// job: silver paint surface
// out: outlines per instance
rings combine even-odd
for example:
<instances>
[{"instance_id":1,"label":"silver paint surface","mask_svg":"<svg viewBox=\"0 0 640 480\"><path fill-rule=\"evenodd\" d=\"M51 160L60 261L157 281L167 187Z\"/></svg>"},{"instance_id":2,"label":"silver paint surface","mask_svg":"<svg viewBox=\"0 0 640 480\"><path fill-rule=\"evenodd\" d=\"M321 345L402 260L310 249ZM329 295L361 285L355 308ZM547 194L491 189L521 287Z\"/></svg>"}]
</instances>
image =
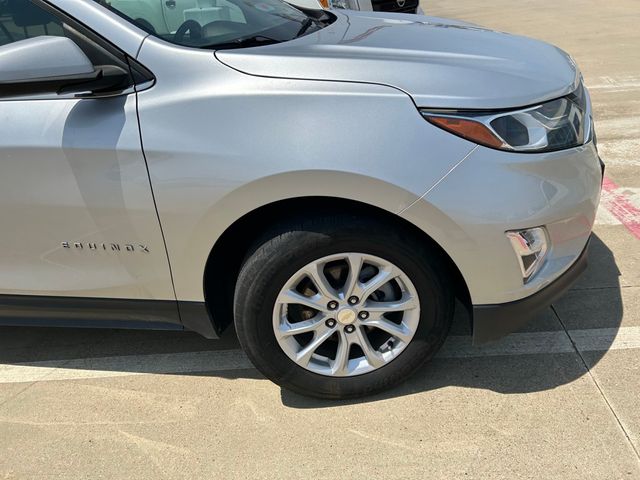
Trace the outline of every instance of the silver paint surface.
<instances>
[{"instance_id":1,"label":"silver paint surface","mask_svg":"<svg viewBox=\"0 0 640 480\"><path fill-rule=\"evenodd\" d=\"M108 99L84 100L63 99L49 100L13 100L0 102L0 121L3 126L0 161L0 222L3 226L0 254L0 294L166 299L174 298L166 257L140 143L134 94ZM148 245L150 253L132 255L128 251L100 250L92 251L86 248L65 248L62 242L100 243L138 243Z\"/></svg>"},{"instance_id":2,"label":"silver paint surface","mask_svg":"<svg viewBox=\"0 0 640 480\"><path fill-rule=\"evenodd\" d=\"M156 85L137 94L142 147L139 140L134 95L96 100L2 101L1 117L5 126L0 161L0 221L13 227L3 232L4 250L1 254L0 292L111 297L171 299L202 301L204 265L218 238L240 217L264 205L287 198L324 196L356 200L402 216L436 240L455 262L467 283L474 303L499 303L525 297L557 278L581 252L592 226L600 189L597 155L593 145L547 154L515 154L483 148L436 128L422 118L415 105L448 108L497 108L522 106L562 95L574 89L579 72L568 56L555 47L537 41L430 17L340 12L334 25L291 42L251 49L216 52L179 47L150 36L91 2L52 1L148 67L156 77ZM547 264L534 280L523 287L516 259L503 231L547 224L553 244ZM150 255L102 255L95 258L60 246L62 241L140 243L150 246ZM155 207L163 229L174 279L172 284Z\"/></svg>"},{"instance_id":3,"label":"silver paint surface","mask_svg":"<svg viewBox=\"0 0 640 480\"><path fill-rule=\"evenodd\" d=\"M0 47L0 82L8 82L18 80L34 79L51 76L59 76L85 74L93 72L94 67L84 53L72 40L63 37L45 36L44 35L7 44Z\"/></svg>"},{"instance_id":4,"label":"silver paint surface","mask_svg":"<svg viewBox=\"0 0 640 480\"><path fill-rule=\"evenodd\" d=\"M139 60L158 75L157 86L139 94L139 109L144 147L171 261L177 295L181 300L202 300L202 278L207 257L217 238L241 216L261 206L286 198L324 196L357 200L396 213L414 201L474 147L427 123L406 94L385 86L334 82L270 79L248 76L218 63L212 53L176 47L149 37L142 47Z\"/></svg>"},{"instance_id":5,"label":"silver paint surface","mask_svg":"<svg viewBox=\"0 0 640 480\"><path fill-rule=\"evenodd\" d=\"M534 39L494 31L445 19L408 14L403 15L348 11L337 13L337 21L326 28L292 41L258 48L218 51L215 56L225 64L248 74L271 77L375 83L392 86L411 95L418 106L436 108L479 109L509 108L528 105L565 95L577 87L578 71L568 55L556 47Z\"/></svg>"}]
</instances>

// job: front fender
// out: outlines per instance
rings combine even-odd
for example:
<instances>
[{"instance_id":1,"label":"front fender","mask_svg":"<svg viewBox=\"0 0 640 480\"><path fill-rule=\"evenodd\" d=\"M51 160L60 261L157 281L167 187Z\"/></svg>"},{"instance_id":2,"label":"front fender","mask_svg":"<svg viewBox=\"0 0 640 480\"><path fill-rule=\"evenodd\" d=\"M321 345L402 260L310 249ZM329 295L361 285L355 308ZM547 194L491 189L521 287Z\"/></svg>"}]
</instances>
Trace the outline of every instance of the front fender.
<instances>
[{"instance_id":1,"label":"front fender","mask_svg":"<svg viewBox=\"0 0 640 480\"><path fill-rule=\"evenodd\" d=\"M296 197L332 197L353 200L398 213L426 192L470 152L473 145L426 122L408 95L392 87L352 82L312 81L257 77L241 73L218 62L211 52L176 47L149 37L142 46L138 60L153 72L157 79L155 86L138 94L141 133L158 212L165 237L177 298L188 301L203 301L203 274L210 251L223 232L243 215L270 203Z\"/></svg>"},{"instance_id":2,"label":"front fender","mask_svg":"<svg viewBox=\"0 0 640 480\"><path fill-rule=\"evenodd\" d=\"M333 171L307 170L279 174L259 179L237 188L207 208L197 222L184 231L179 248L173 248L172 264L177 293L179 300L200 301L204 300L203 283L204 271L208 257L215 243L237 220L259 208L285 199L309 197L327 197L355 201L377 207L392 213L397 214L420 197L401 188L377 179L353 173Z\"/></svg>"}]
</instances>

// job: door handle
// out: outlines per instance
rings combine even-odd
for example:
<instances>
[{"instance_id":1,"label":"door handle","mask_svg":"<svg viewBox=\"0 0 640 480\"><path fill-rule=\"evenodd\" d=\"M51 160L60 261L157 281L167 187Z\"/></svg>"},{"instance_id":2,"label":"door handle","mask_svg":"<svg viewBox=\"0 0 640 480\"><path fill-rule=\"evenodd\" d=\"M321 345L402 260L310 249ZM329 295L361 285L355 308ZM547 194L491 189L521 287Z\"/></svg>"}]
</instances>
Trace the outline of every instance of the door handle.
<instances>
[{"instance_id":1,"label":"door handle","mask_svg":"<svg viewBox=\"0 0 640 480\"><path fill-rule=\"evenodd\" d=\"M176 7L176 1L174 0L166 0L165 3L166 7L170 8L172 9Z\"/></svg>"}]
</instances>

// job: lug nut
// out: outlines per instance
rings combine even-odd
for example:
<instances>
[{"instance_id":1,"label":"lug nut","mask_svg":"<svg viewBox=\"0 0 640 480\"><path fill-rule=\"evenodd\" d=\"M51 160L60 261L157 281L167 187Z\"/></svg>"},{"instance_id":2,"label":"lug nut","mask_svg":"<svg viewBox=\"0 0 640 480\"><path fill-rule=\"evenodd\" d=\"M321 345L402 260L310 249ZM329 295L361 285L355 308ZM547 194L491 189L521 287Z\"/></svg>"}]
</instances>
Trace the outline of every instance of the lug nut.
<instances>
[{"instance_id":1,"label":"lug nut","mask_svg":"<svg viewBox=\"0 0 640 480\"><path fill-rule=\"evenodd\" d=\"M358 316L361 320L365 320L369 317L369 313L366 311L361 311Z\"/></svg>"},{"instance_id":2,"label":"lug nut","mask_svg":"<svg viewBox=\"0 0 640 480\"><path fill-rule=\"evenodd\" d=\"M336 324L336 320L334 319L328 319L327 321L326 319L325 325L330 328L333 328Z\"/></svg>"},{"instance_id":3,"label":"lug nut","mask_svg":"<svg viewBox=\"0 0 640 480\"><path fill-rule=\"evenodd\" d=\"M328 309L331 310L335 310L337 309L339 305L337 301L330 301L327 305Z\"/></svg>"},{"instance_id":4,"label":"lug nut","mask_svg":"<svg viewBox=\"0 0 640 480\"><path fill-rule=\"evenodd\" d=\"M350 298L349 296L348 302L349 304L354 305L358 303L359 302L359 298L356 296L351 296Z\"/></svg>"},{"instance_id":5,"label":"lug nut","mask_svg":"<svg viewBox=\"0 0 640 480\"><path fill-rule=\"evenodd\" d=\"M355 331L355 327L352 325L348 325L345 327L345 331L348 333L353 333Z\"/></svg>"}]
</instances>

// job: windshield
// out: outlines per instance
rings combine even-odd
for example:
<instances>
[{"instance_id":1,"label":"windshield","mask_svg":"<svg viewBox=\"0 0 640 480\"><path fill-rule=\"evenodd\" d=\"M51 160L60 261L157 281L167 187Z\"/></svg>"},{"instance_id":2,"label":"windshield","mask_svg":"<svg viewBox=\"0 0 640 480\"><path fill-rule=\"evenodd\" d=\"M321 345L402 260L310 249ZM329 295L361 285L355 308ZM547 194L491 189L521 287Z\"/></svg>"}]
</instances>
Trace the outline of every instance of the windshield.
<instances>
[{"instance_id":1,"label":"windshield","mask_svg":"<svg viewBox=\"0 0 640 480\"><path fill-rule=\"evenodd\" d=\"M173 43L187 46L205 48L236 48L287 41L320 28L332 18L326 12L310 16L280 0L94 0L117 13L149 33Z\"/></svg>"}]
</instances>

